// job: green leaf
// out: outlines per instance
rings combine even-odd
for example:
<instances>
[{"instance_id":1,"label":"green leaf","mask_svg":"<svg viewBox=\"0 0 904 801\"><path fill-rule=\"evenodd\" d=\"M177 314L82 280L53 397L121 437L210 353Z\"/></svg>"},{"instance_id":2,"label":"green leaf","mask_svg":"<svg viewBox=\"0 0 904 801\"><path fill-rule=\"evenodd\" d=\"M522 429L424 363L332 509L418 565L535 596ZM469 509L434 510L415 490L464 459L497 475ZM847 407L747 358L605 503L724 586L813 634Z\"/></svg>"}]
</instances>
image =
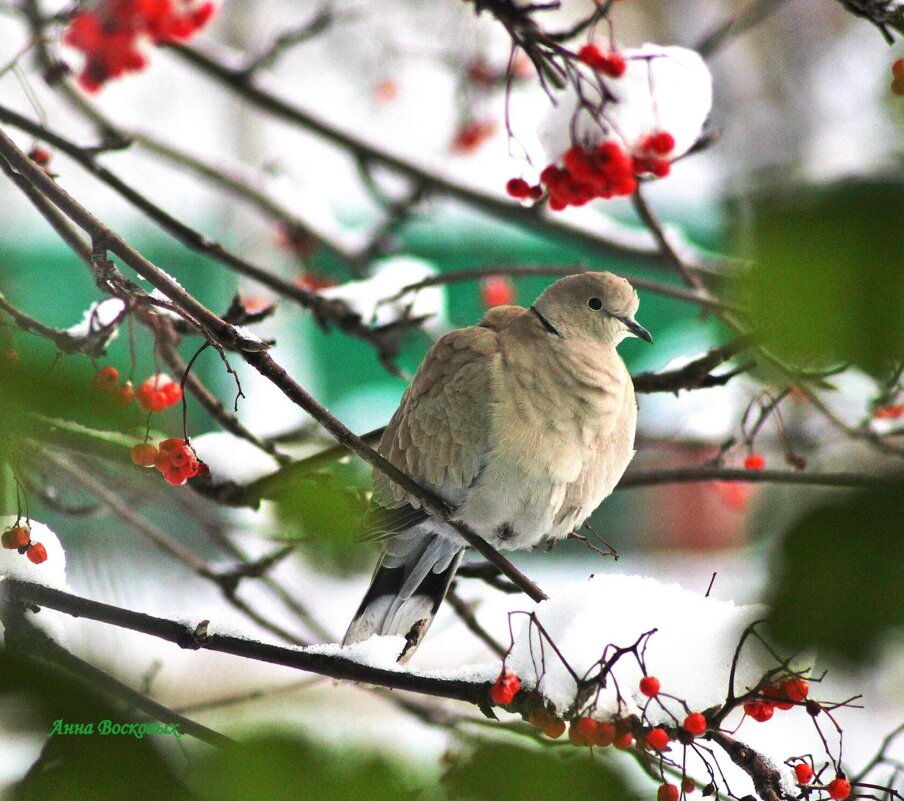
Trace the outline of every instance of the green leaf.
<instances>
[{"instance_id":1,"label":"green leaf","mask_svg":"<svg viewBox=\"0 0 904 801\"><path fill-rule=\"evenodd\" d=\"M287 484L282 484L277 492L270 495L277 503L278 514L283 525L282 534L286 539L303 541L306 554L338 566L349 566L370 555L369 551L361 546L356 539L367 504L363 491L351 485L343 478L331 472L324 471L298 478Z\"/></svg>"},{"instance_id":2,"label":"green leaf","mask_svg":"<svg viewBox=\"0 0 904 801\"><path fill-rule=\"evenodd\" d=\"M771 195L753 201L752 243L756 265L746 280L746 300L756 327L778 354L804 365L831 363L835 360L850 361L877 375L890 368L892 358L901 358L904 348L904 241L900 228L904 215L904 188L899 184L851 183L784 196Z\"/></svg>"},{"instance_id":3,"label":"green leaf","mask_svg":"<svg viewBox=\"0 0 904 801\"><path fill-rule=\"evenodd\" d=\"M603 761L591 759L588 753L569 748L570 753L567 759L549 749L529 749L509 744L491 744L480 747L469 759L454 763L443 779L451 800L464 801L546 801L550 799L598 799L602 801L627 801L640 797L629 789L622 778Z\"/></svg>"},{"instance_id":4,"label":"green leaf","mask_svg":"<svg viewBox=\"0 0 904 801\"><path fill-rule=\"evenodd\" d=\"M770 632L782 645L795 649L812 647L851 663L864 663L872 657L891 630L904 624L904 544L902 540L902 522L904 518L904 488L904 484L882 491L850 495L835 504L823 506L808 514L795 525L784 540L770 589Z\"/></svg>"}]
</instances>

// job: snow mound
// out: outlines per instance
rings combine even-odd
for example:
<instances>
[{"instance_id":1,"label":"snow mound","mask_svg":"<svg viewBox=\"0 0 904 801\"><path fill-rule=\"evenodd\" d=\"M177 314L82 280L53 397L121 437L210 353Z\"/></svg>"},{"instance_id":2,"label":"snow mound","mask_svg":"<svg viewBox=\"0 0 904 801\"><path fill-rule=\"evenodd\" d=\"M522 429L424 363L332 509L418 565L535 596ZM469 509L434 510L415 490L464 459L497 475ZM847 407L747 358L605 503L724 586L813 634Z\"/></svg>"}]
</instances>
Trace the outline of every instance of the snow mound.
<instances>
[{"instance_id":1,"label":"snow mound","mask_svg":"<svg viewBox=\"0 0 904 801\"><path fill-rule=\"evenodd\" d=\"M571 123L579 104L578 96L573 87L568 88L539 131L540 140L551 162L558 162L575 141L596 144L606 140L616 141L628 151L633 151L644 137L656 131L666 131L673 136L675 144L669 158L673 159L687 152L699 138L712 106L712 77L703 59L693 50L675 46L666 47L647 43L638 48L627 48L620 51L626 60L626 70L620 78L604 78L605 86L615 101L604 103L601 121L586 111L579 115L576 127ZM603 132L600 121L608 131ZM582 82L585 87L593 82Z\"/></svg>"},{"instance_id":2,"label":"snow mound","mask_svg":"<svg viewBox=\"0 0 904 801\"><path fill-rule=\"evenodd\" d=\"M212 483L217 484L229 482L244 486L279 470L279 464L275 458L247 441L227 432L210 432L192 438L191 443L198 457L209 466Z\"/></svg>"},{"instance_id":3,"label":"snow mound","mask_svg":"<svg viewBox=\"0 0 904 801\"><path fill-rule=\"evenodd\" d=\"M764 616L763 606L738 606L645 577L609 574L597 576L552 599L537 605L534 612L546 635L525 615L513 614L513 628L518 629L519 617L524 621L516 636L514 648L507 662L525 685L537 688L561 716L574 706L577 685L566 663L579 678L596 675L602 657L612 657L616 648L629 648L639 641L647 672L660 678L663 692L682 698L691 709L701 710L724 702L732 660L746 626ZM637 713L645 700L637 687L644 673L634 653L625 653L616 660L606 685L600 693L593 716L603 718ZM736 677L736 687L754 686L771 664L766 653L749 641L743 650ZM648 718L659 723L657 709L647 709ZM661 720L671 720L663 711Z\"/></svg>"}]
</instances>

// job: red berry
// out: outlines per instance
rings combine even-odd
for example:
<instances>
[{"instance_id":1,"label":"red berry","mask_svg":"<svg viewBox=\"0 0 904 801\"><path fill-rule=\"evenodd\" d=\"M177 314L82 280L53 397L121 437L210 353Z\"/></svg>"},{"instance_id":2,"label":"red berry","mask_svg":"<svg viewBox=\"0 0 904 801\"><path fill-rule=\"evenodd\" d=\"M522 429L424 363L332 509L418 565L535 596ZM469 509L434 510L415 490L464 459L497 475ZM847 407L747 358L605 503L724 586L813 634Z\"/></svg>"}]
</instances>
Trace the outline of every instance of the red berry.
<instances>
[{"instance_id":1,"label":"red berry","mask_svg":"<svg viewBox=\"0 0 904 801\"><path fill-rule=\"evenodd\" d=\"M566 725L564 720L558 718L554 718L542 729L544 734L552 739L557 739L562 736L566 729Z\"/></svg>"},{"instance_id":2,"label":"red berry","mask_svg":"<svg viewBox=\"0 0 904 801\"><path fill-rule=\"evenodd\" d=\"M573 721L570 725L568 731L568 738L571 743L576 746L589 746L592 742L591 737L579 728L576 721Z\"/></svg>"},{"instance_id":3,"label":"red berry","mask_svg":"<svg viewBox=\"0 0 904 801\"><path fill-rule=\"evenodd\" d=\"M617 734L615 726L611 721L597 722L596 732L593 741L593 745L601 747L606 747L613 744Z\"/></svg>"},{"instance_id":4,"label":"red berry","mask_svg":"<svg viewBox=\"0 0 904 801\"><path fill-rule=\"evenodd\" d=\"M599 46L594 43L588 43L579 49L577 55L579 60L597 70L603 62L605 57Z\"/></svg>"},{"instance_id":5,"label":"red berry","mask_svg":"<svg viewBox=\"0 0 904 801\"><path fill-rule=\"evenodd\" d=\"M657 791L657 801L678 801L680 793L679 789L676 785L668 783L660 785Z\"/></svg>"},{"instance_id":6,"label":"red berry","mask_svg":"<svg viewBox=\"0 0 904 801\"><path fill-rule=\"evenodd\" d=\"M209 476L210 472L210 468L206 463L198 461L197 477L204 477Z\"/></svg>"},{"instance_id":7,"label":"red berry","mask_svg":"<svg viewBox=\"0 0 904 801\"><path fill-rule=\"evenodd\" d=\"M662 727L656 727L647 732L645 740L647 745L651 748L659 751L663 750L668 746L669 740L668 733Z\"/></svg>"},{"instance_id":8,"label":"red berry","mask_svg":"<svg viewBox=\"0 0 904 801\"><path fill-rule=\"evenodd\" d=\"M766 685L761 689L761 693L774 703L777 708L781 710L788 710L793 708L794 704L788 700L787 696L782 688L774 685Z\"/></svg>"},{"instance_id":9,"label":"red berry","mask_svg":"<svg viewBox=\"0 0 904 801\"><path fill-rule=\"evenodd\" d=\"M895 61L892 66L892 73L894 78L904 78L904 58Z\"/></svg>"},{"instance_id":10,"label":"red berry","mask_svg":"<svg viewBox=\"0 0 904 801\"><path fill-rule=\"evenodd\" d=\"M131 450L131 460L135 465L148 468L154 467L158 454L158 449L149 443L140 443L133 446Z\"/></svg>"},{"instance_id":11,"label":"red berry","mask_svg":"<svg viewBox=\"0 0 904 801\"><path fill-rule=\"evenodd\" d=\"M774 705L769 702L761 700L752 700L744 703L743 707L746 714L759 722L764 722L769 720L773 716L774 710Z\"/></svg>"},{"instance_id":12,"label":"red berry","mask_svg":"<svg viewBox=\"0 0 904 801\"><path fill-rule=\"evenodd\" d=\"M683 723L683 727L686 731L695 736L700 736L706 731L707 723L705 716L701 713L690 713L685 719Z\"/></svg>"},{"instance_id":13,"label":"red berry","mask_svg":"<svg viewBox=\"0 0 904 801\"><path fill-rule=\"evenodd\" d=\"M649 139L649 149L661 155L665 155L669 153L674 149L675 145L674 137L668 132L662 131L652 135Z\"/></svg>"},{"instance_id":14,"label":"red berry","mask_svg":"<svg viewBox=\"0 0 904 801\"><path fill-rule=\"evenodd\" d=\"M696 791L696 785L694 781L690 777L685 777L682 782L682 789L685 794L690 794Z\"/></svg>"},{"instance_id":15,"label":"red berry","mask_svg":"<svg viewBox=\"0 0 904 801\"><path fill-rule=\"evenodd\" d=\"M491 691L491 698L494 704L505 706L510 704L521 689L521 683L515 672L507 668L503 668L493 685Z\"/></svg>"},{"instance_id":16,"label":"red berry","mask_svg":"<svg viewBox=\"0 0 904 801\"><path fill-rule=\"evenodd\" d=\"M626 62L624 57L620 53L614 52L606 57L604 63L599 67L600 71L610 77L617 78L621 77L626 72Z\"/></svg>"},{"instance_id":17,"label":"red berry","mask_svg":"<svg viewBox=\"0 0 904 801\"><path fill-rule=\"evenodd\" d=\"M113 392L117 385L119 380L119 372L114 366L105 366L97 371L94 377L93 382L94 387L99 390L105 392Z\"/></svg>"},{"instance_id":18,"label":"red berry","mask_svg":"<svg viewBox=\"0 0 904 801\"><path fill-rule=\"evenodd\" d=\"M18 549L27 546L30 541L30 533L27 528L20 526L14 526L3 532L0 538L0 543L4 549Z\"/></svg>"},{"instance_id":19,"label":"red berry","mask_svg":"<svg viewBox=\"0 0 904 801\"><path fill-rule=\"evenodd\" d=\"M481 287L481 298L483 305L487 308L491 308L502 305L509 305L514 301L516 294L514 286L511 280L505 276L492 276L483 280Z\"/></svg>"},{"instance_id":20,"label":"red berry","mask_svg":"<svg viewBox=\"0 0 904 801\"><path fill-rule=\"evenodd\" d=\"M116 403L123 406L127 406L131 404L135 397L135 392L131 381L126 381L124 384L116 388L114 394L114 399Z\"/></svg>"},{"instance_id":21,"label":"red berry","mask_svg":"<svg viewBox=\"0 0 904 801\"><path fill-rule=\"evenodd\" d=\"M830 782L826 787L826 789L831 799L835 801L842 801L850 796L852 789L850 781L843 777L839 776Z\"/></svg>"},{"instance_id":22,"label":"red berry","mask_svg":"<svg viewBox=\"0 0 904 801\"><path fill-rule=\"evenodd\" d=\"M582 717L573 724L577 731L584 737L589 739L595 737L597 730L597 721L588 717Z\"/></svg>"},{"instance_id":23,"label":"red berry","mask_svg":"<svg viewBox=\"0 0 904 801\"><path fill-rule=\"evenodd\" d=\"M507 193L512 197L518 199L524 199L529 197L531 193L531 187L523 178L512 178L507 182L506 187Z\"/></svg>"},{"instance_id":24,"label":"red berry","mask_svg":"<svg viewBox=\"0 0 904 801\"><path fill-rule=\"evenodd\" d=\"M484 142L495 134L497 125L494 121L484 121L473 120L466 122L456 133L450 148L454 153L467 154L476 151Z\"/></svg>"},{"instance_id":25,"label":"red berry","mask_svg":"<svg viewBox=\"0 0 904 801\"><path fill-rule=\"evenodd\" d=\"M799 784L807 784L812 780L814 773L812 767L806 763L797 763L794 767L796 777Z\"/></svg>"},{"instance_id":26,"label":"red berry","mask_svg":"<svg viewBox=\"0 0 904 801\"><path fill-rule=\"evenodd\" d=\"M48 556L44 545L37 542L32 542L28 547L26 554L30 561L35 564L40 564L47 560Z\"/></svg>"},{"instance_id":27,"label":"red berry","mask_svg":"<svg viewBox=\"0 0 904 801\"><path fill-rule=\"evenodd\" d=\"M617 734L612 743L615 748L622 750L630 748L633 742L633 733L629 731Z\"/></svg>"},{"instance_id":28,"label":"red berry","mask_svg":"<svg viewBox=\"0 0 904 801\"><path fill-rule=\"evenodd\" d=\"M765 457L761 454L755 453L751 453L744 459L744 468L748 470L764 470L766 465Z\"/></svg>"},{"instance_id":29,"label":"red berry","mask_svg":"<svg viewBox=\"0 0 904 801\"><path fill-rule=\"evenodd\" d=\"M897 419L904 416L904 404L891 404L885 406L876 408L874 415L876 419Z\"/></svg>"},{"instance_id":30,"label":"red berry","mask_svg":"<svg viewBox=\"0 0 904 801\"><path fill-rule=\"evenodd\" d=\"M660 692L661 686L660 681L655 676L644 676L639 683L640 692L647 697L655 697Z\"/></svg>"},{"instance_id":31,"label":"red berry","mask_svg":"<svg viewBox=\"0 0 904 801\"><path fill-rule=\"evenodd\" d=\"M784 681L781 685L781 690L786 698L794 702L802 702L807 698L809 691L809 685L808 681L802 678L796 677Z\"/></svg>"},{"instance_id":32,"label":"red berry","mask_svg":"<svg viewBox=\"0 0 904 801\"><path fill-rule=\"evenodd\" d=\"M36 146L30 150L28 155L31 160L39 166L46 167L50 160L50 153L44 148L40 146Z\"/></svg>"}]
</instances>

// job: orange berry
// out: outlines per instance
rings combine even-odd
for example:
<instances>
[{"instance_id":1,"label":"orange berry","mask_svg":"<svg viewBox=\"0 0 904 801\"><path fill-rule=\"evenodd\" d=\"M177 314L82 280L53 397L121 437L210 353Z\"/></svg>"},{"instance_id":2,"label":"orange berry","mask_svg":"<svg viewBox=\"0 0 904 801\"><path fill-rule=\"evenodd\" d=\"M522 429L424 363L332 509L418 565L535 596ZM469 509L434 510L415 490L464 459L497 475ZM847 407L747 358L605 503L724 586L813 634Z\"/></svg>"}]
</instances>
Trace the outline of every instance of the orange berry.
<instances>
[{"instance_id":1,"label":"orange berry","mask_svg":"<svg viewBox=\"0 0 904 801\"><path fill-rule=\"evenodd\" d=\"M794 767L796 777L799 784L807 784L812 780L814 773L812 767L806 763L797 763Z\"/></svg>"},{"instance_id":2,"label":"orange berry","mask_svg":"<svg viewBox=\"0 0 904 801\"><path fill-rule=\"evenodd\" d=\"M131 448L131 459L134 464L138 466L147 468L154 467L158 454L158 449L149 443L138 443Z\"/></svg>"},{"instance_id":3,"label":"orange berry","mask_svg":"<svg viewBox=\"0 0 904 801\"><path fill-rule=\"evenodd\" d=\"M20 526L14 526L3 532L0 538L0 543L4 549L18 549L27 546L30 541L30 533L27 528Z\"/></svg>"},{"instance_id":4,"label":"orange berry","mask_svg":"<svg viewBox=\"0 0 904 801\"><path fill-rule=\"evenodd\" d=\"M633 733L629 731L617 734L612 743L615 748L622 750L630 748L633 742Z\"/></svg>"},{"instance_id":5,"label":"orange berry","mask_svg":"<svg viewBox=\"0 0 904 801\"><path fill-rule=\"evenodd\" d=\"M904 78L904 58L895 61L892 65L892 73L894 78Z\"/></svg>"},{"instance_id":6,"label":"orange berry","mask_svg":"<svg viewBox=\"0 0 904 801\"><path fill-rule=\"evenodd\" d=\"M123 385L116 388L114 392L114 399L118 405L127 406L132 403L135 397L135 392L131 381L126 381Z\"/></svg>"},{"instance_id":7,"label":"orange berry","mask_svg":"<svg viewBox=\"0 0 904 801\"><path fill-rule=\"evenodd\" d=\"M553 718L543 729L543 733L547 736L553 739L557 739L562 736L566 729L566 725L564 720L557 718Z\"/></svg>"},{"instance_id":8,"label":"orange berry","mask_svg":"<svg viewBox=\"0 0 904 801\"><path fill-rule=\"evenodd\" d=\"M606 747L613 744L617 734L615 725L607 721L597 723L596 732L594 736L593 745L600 747Z\"/></svg>"},{"instance_id":9,"label":"orange berry","mask_svg":"<svg viewBox=\"0 0 904 801\"><path fill-rule=\"evenodd\" d=\"M99 390L105 392L113 392L117 385L119 380L119 372L114 366L105 366L97 371L94 377L93 382L94 387Z\"/></svg>"}]
</instances>

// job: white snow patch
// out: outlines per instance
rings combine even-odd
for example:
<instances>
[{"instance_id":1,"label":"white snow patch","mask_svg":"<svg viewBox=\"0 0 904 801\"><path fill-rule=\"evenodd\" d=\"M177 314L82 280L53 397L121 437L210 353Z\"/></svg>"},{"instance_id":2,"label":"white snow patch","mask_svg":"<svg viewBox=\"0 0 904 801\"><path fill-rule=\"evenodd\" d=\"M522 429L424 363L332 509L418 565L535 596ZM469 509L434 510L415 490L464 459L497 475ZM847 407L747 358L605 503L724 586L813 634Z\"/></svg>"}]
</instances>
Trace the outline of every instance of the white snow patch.
<instances>
[{"instance_id":1,"label":"white snow patch","mask_svg":"<svg viewBox=\"0 0 904 801\"><path fill-rule=\"evenodd\" d=\"M695 51L675 46L668 47L647 43L638 48L627 48L621 51L627 62L625 73L621 78L604 78L605 85L618 102L606 102L602 115L603 131L599 121L586 112L581 113L576 127L572 127L572 118L578 106L578 97L573 88L569 88L542 125L539 136L550 161L557 162L572 145L572 133L577 141L595 144L608 140L616 141L629 151L635 149L642 138L656 131L666 131L674 137L675 146L669 157L674 158L687 152L698 139L712 106L712 77L703 59ZM595 82L595 77L583 84L585 91Z\"/></svg>"},{"instance_id":2,"label":"white snow patch","mask_svg":"<svg viewBox=\"0 0 904 801\"><path fill-rule=\"evenodd\" d=\"M247 441L227 432L210 432L192 438L191 443L200 459L208 465L213 483L232 482L239 485L246 485L275 472L279 469L279 464L274 457Z\"/></svg>"},{"instance_id":3,"label":"white snow patch","mask_svg":"<svg viewBox=\"0 0 904 801\"><path fill-rule=\"evenodd\" d=\"M66 330L72 337L85 338L116 325L125 309L125 302L118 298L108 298L99 302L94 303L84 312L82 321ZM110 341L117 336L119 332L115 327L109 333Z\"/></svg>"},{"instance_id":4,"label":"white snow patch","mask_svg":"<svg viewBox=\"0 0 904 801\"><path fill-rule=\"evenodd\" d=\"M377 326L384 326L406 317L428 317L423 326L428 332L436 334L448 328L445 289L441 286L427 287L416 292L409 292L398 298L394 297L406 287L437 275L437 268L427 261L409 256L396 256L376 262L372 277L364 280L350 282L323 290L320 294L326 297L343 300L365 321Z\"/></svg>"},{"instance_id":5,"label":"white snow patch","mask_svg":"<svg viewBox=\"0 0 904 801\"><path fill-rule=\"evenodd\" d=\"M647 671L660 679L663 691L685 700L691 709L702 710L723 702L733 655L746 626L763 615L762 606L739 606L641 576L609 574L597 576L535 607L535 614L550 638L578 678L596 673L594 666L605 655L612 656L612 646L630 647L646 632L657 630L649 637L644 654ZM536 686L561 715L575 702L576 684L567 667L531 621L524 617L508 663L526 686ZM645 700L637 688L644 671L630 652L615 662L607 686L601 691L594 715L601 718L636 713ZM741 655L736 682L739 689L754 686L771 663L749 643ZM653 722L672 719L653 705L646 712ZM626 706L618 707L617 687Z\"/></svg>"}]
</instances>

